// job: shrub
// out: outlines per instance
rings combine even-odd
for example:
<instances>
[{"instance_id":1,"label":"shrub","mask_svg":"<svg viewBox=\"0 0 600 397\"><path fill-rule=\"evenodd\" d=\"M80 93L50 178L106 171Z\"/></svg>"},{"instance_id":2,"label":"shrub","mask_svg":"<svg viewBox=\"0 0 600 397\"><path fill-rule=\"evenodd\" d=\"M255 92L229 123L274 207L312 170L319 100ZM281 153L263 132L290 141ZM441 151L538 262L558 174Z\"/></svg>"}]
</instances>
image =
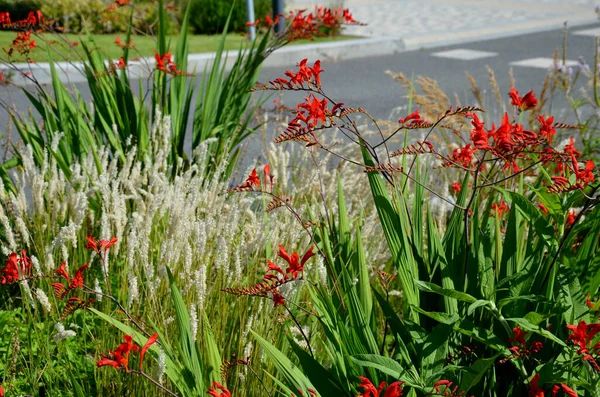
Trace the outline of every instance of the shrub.
<instances>
[{"instance_id":1,"label":"shrub","mask_svg":"<svg viewBox=\"0 0 600 397\"><path fill-rule=\"evenodd\" d=\"M0 12L9 12L11 16L14 20L21 20L26 18L29 12L38 10L40 7L40 0L0 0Z\"/></svg>"},{"instance_id":2,"label":"shrub","mask_svg":"<svg viewBox=\"0 0 600 397\"><path fill-rule=\"evenodd\" d=\"M196 33L201 34L213 34L220 33L224 27L232 7L232 2L228 0L191 0L191 12L190 23ZM230 30L240 32L244 30L247 16L245 5L243 1L239 1L234 4L230 24ZM272 12L271 0L255 0L254 5L255 17L261 18Z\"/></svg>"}]
</instances>

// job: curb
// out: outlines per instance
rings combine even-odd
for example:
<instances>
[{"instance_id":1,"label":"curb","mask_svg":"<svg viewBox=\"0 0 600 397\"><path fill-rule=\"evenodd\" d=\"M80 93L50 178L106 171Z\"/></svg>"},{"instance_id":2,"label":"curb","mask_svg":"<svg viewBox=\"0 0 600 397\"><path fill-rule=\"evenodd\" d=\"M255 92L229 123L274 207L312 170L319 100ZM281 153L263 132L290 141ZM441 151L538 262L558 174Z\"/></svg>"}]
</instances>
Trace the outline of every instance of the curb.
<instances>
[{"instance_id":1,"label":"curb","mask_svg":"<svg viewBox=\"0 0 600 397\"><path fill-rule=\"evenodd\" d=\"M280 49L272 53L262 65L266 67L291 67L304 58L325 60L331 62L361 58L391 55L411 51L490 40L561 29L565 21L557 19L534 21L519 29L519 25L510 25L465 31L448 32L441 36L439 34L418 36L407 38L381 37L312 44L292 45ZM33 77L41 84L51 84L50 68L48 63L31 64L19 63L9 67L3 64L0 69L6 73L14 73L10 80L17 85L27 85L32 84L29 78L20 74L26 73ZM73 83L87 82L82 62L56 62L55 66L61 81ZM131 79L145 79L154 71L155 59L151 57L128 63L128 72ZM210 66L215 57L215 53L204 53L202 54L190 54L188 58L188 70L195 70L200 73ZM597 22L596 18L586 18L569 21L569 27L588 25ZM227 51L224 57L229 68L234 62L238 51Z\"/></svg>"}]
</instances>

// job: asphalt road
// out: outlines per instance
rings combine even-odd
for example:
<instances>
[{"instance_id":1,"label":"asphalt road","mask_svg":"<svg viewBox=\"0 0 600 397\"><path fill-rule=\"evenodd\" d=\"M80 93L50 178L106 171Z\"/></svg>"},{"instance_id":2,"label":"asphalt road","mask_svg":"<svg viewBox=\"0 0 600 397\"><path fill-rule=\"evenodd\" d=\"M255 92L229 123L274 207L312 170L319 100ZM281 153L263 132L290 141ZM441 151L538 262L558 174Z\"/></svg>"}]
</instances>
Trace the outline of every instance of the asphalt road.
<instances>
[{"instance_id":1,"label":"asphalt road","mask_svg":"<svg viewBox=\"0 0 600 397\"><path fill-rule=\"evenodd\" d=\"M501 111L493 99L488 80L487 64L494 70L501 92L506 95L510 88L508 72L512 62L539 57L552 58L555 50L562 46L563 36L562 29L513 37L402 53L387 56L337 61L322 60L322 67L325 71L321 76L324 88L329 96L352 107L361 106L378 119L394 120L406 113L407 98L405 89L384 72L388 70L404 73L407 77L421 75L436 80L454 104L454 96L458 97L463 105L475 103L465 72L472 74L483 88L487 111L493 117L500 117ZM523 94L533 88L537 94L541 89L548 69L519 66L512 66L517 88ZM567 39L567 58L576 61L580 55L590 62L594 59L595 38L575 35L570 32ZM24 94L17 87L0 87L0 101L26 113L30 107ZM472 60L439 58L431 54L455 49L464 49L497 53L495 56ZM565 112L568 107L562 94L556 93L552 111L560 121L573 121L573 115ZM263 82L282 76L286 67L264 68L259 80ZM292 107L303 99L301 93L285 93L283 102ZM0 135L5 134L8 118L6 111L2 109L0 113ZM84 99L89 97L84 84L76 84ZM578 27L575 31L595 27L591 26ZM294 69L293 64L286 69Z\"/></svg>"}]
</instances>

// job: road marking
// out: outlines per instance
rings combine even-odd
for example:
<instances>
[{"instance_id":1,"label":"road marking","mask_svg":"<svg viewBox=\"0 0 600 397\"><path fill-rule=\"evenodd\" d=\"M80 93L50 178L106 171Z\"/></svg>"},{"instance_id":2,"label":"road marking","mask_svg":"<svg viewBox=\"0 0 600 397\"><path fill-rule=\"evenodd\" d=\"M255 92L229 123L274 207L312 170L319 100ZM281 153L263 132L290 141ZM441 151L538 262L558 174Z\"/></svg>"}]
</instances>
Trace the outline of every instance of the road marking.
<instances>
[{"instance_id":1,"label":"road marking","mask_svg":"<svg viewBox=\"0 0 600 397\"><path fill-rule=\"evenodd\" d=\"M433 53L430 55L437 57L448 58L462 60L472 60L479 59L496 56L498 55L498 53L492 52L481 51L466 49L457 49L453 50L445 51Z\"/></svg>"},{"instance_id":2,"label":"road marking","mask_svg":"<svg viewBox=\"0 0 600 397\"><path fill-rule=\"evenodd\" d=\"M573 32L574 35L589 36L600 36L600 28L590 28L592 29L588 29L576 31Z\"/></svg>"},{"instance_id":3,"label":"road marking","mask_svg":"<svg viewBox=\"0 0 600 397\"><path fill-rule=\"evenodd\" d=\"M525 59L518 61L510 62L510 65L515 66L530 67L544 69L549 69L554 67L555 63L554 58L549 58L540 57L536 58ZM566 66L575 66L579 64L579 61L570 60L566 60ZM560 60L558 65L562 65L562 61Z\"/></svg>"}]
</instances>

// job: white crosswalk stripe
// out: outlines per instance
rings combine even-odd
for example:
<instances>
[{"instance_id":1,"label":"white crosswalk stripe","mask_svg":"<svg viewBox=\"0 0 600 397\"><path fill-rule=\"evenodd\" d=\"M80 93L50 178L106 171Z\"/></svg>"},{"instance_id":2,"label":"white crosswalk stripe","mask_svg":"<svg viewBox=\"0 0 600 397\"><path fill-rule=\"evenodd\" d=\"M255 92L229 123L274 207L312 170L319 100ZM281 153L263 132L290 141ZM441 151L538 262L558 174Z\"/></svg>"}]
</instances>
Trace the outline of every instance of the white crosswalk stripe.
<instances>
[{"instance_id":1,"label":"white crosswalk stripe","mask_svg":"<svg viewBox=\"0 0 600 397\"><path fill-rule=\"evenodd\" d=\"M516 66L537 68L544 69L549 69L554 67L555 63L554 59L552 58L536 57L538 58L531 58L518 61L510 62L510 66ZM566 66L575 66L579 64L579 62L574 60L566 60ZM560 60L559 65L563 64Z\"/></svg>"},{"instance_id":2,"label":"white crosswalk stripe","mask_svg":"<svg viewBox=\"0 0 600 397\"><path fill-rule=\"evenodd\" d=\"M472 60L485 58L497 56L499 53L465 49L456 49L452 50L433 53L430 55L437 57L453 59L462 60Z\"/></svg>"},{"instance_id":3,"label":"white crosswalk stripe","mask_svg":"<svg viewBox=\"0 0 600 397\"><path fill-rule=\"evenodd\" d=\"M596 28L594 28L576 31L572 32L572 34L577 35L586 36L590 36L594 37L596 36L600 36L600 27Z\"/></svg>"}]
</instances>

